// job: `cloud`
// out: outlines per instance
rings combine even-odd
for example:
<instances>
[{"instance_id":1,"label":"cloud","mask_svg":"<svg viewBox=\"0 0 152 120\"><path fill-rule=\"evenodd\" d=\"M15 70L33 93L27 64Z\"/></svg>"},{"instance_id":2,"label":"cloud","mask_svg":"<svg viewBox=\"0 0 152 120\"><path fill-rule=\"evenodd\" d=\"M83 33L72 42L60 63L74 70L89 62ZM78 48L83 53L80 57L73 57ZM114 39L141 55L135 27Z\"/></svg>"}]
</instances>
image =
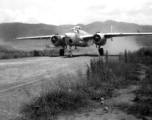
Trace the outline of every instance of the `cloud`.
<instances>
[{"instance_id":1,"label":"cloud","mask_svg":"<svg viewBox=\"0 0 152 120\"><path fill-rule=\"evenodd\" d=\"M141 24L152 24L152 1L150 0L118 0L86 0L33 0L2 0L0 2L0 22L19 22L36 23L57 24L55 25L64 24L76 24L80 23L87 24L96 21L114 20L127 22L131 22Z\"/></svg>"},{"instance_id":2,"label":"cloud","mask_svg":"<svg viewBox=\"0 0 152 120\"><path fill-rule=\"evenodd\" d=\"M28 9L24 11L19 11L21 10L17 9L14 11L10 9L0 9L0 20L1 24L3 22L21 22L34 23L38 23L39 22L35 16L34 16L36 12L35 13L34 9L32 13L31 10L32 12L31 8Z\"/></svg>"},{"instance_id":3,"label":"cloud","mask_svg":"<svg viewBox=\"0 0 152 120\"><path fill-rule=\"evenodd\" d=\"M151 7L152 1L147 0L145 1L141 0L141 1L134 0L134 1L129 0L127 1L122 1L116 0L114 1L106 0L104 3L95 5L92 5L87 8L87 11L90 11L90 14L87 16L94 16L94 19L96 19L104 21L108 19L110 19L120 21L136 23L141 24L152 24L151 22L152 18L152 9Z\"/></svg>"}]
</instances>

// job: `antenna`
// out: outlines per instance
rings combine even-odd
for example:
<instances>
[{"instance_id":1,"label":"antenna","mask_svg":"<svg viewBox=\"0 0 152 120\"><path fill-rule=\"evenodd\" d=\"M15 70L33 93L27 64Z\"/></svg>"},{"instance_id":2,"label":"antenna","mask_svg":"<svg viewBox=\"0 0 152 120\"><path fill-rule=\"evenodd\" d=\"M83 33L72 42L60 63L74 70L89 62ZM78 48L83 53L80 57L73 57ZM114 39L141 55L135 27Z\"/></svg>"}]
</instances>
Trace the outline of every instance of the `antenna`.
<instances>
[{"instance_id":1,"label":"antenna","mask_svg":"<svg viewBox=\"0 0 152 120\"><path fill-rule=\"evenodd\" d=\"M141 33L139 32L141 31L137 30L138 33ZM141 36L143 36L142 34Z\"/></svg>"}]
</instances>

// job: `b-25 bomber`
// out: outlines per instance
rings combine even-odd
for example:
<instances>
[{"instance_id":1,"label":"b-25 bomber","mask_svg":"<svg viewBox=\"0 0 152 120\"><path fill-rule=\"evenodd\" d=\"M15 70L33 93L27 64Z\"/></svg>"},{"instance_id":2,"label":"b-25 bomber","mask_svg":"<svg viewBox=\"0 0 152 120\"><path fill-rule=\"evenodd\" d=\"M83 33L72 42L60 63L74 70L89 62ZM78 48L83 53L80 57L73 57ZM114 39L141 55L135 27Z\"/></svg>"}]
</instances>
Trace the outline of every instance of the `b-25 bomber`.
<instances>
[{"instance_id":1,"label":"b-25 bomber","mask_svg":"<svg viewBox=\"0 0 152 120\"><path fill-rule=\"evenodd\" d=\"M113 37L117 37L132 36L139 36L148 35L152 35L152 33L139 33L141 32L135 33L113 33L112 30L112 26L111 28L111 32L109 33L104 33L98 32L94 34L90 34L82 30L80 26L76 26L72 28L67 32L63 35L57 35L59 34L51 35L41 36L23 37L15 38L18 40L29 40L27 39L34 40L32 39L36 40L47 39L51 40L51 42L54 46L59 47L60 47L59 54L60 56L64 56L65 54L65 49L69 50L68 51L68 56L71 57L72 57L72 52L71 48L74 47L77 49L77 47L86 47L90 46L94 44L97 46L99 53L99 55L103 56L104 54L104 49L101 47L105 45L108 39L111 39L111 41Z\"/></svg>"}]
</instances>

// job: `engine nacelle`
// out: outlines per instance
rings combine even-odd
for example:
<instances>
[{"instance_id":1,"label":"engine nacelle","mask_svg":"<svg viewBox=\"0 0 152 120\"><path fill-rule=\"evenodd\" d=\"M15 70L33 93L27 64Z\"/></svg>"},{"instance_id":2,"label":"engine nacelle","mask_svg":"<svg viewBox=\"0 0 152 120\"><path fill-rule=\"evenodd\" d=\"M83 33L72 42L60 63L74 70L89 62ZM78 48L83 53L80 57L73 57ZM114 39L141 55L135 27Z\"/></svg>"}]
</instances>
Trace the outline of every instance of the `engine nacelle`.
<instances>
[{"instance_id":1,"label":"engine nacelle","mask_svg":"<svg viewBox=\"0 0 152 120\"><path fill-rule=\"evenodd\" d=\"M56 46L65 46L65 44L64 37L63 37L59 35L54 35L51 39L51 43Z\"/></svg>"},{"instance_id":2,"label":"engine nacelle","mask_svg":"<svg viewBox=\"0 0 152 120\"><path fill-rule=\"evenodd\" d=\"M96 45L105 45L106 43L106 39L104 35L105 34L100 33L96 33L93 37L93 40Z\"/></svg>"}]
</instances>

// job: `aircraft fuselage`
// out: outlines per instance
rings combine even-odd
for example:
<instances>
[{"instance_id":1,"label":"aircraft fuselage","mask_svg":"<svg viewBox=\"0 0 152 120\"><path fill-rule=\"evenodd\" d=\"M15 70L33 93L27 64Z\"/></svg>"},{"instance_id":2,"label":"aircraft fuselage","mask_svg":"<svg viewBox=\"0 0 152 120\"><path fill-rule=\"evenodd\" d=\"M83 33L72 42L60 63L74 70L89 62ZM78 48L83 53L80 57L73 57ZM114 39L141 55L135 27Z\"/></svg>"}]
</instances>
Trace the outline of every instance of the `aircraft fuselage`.
<instances>
[{"instance_id":1,"label":"aircraft fuselage","mask_svg":"<svg viewBox=\"0 0 152 120\"><path fill-rule=\"evenodd\" d=\"M89 46L93 44L93 40L88 41L82 40L84 39L80 36L83 35L88 35L88 33L84 31L80 30L73 32L65 33L65 38L64 36L65 42L66 44L72 46L85 47Z\"/></svg>"}]
</instances>

